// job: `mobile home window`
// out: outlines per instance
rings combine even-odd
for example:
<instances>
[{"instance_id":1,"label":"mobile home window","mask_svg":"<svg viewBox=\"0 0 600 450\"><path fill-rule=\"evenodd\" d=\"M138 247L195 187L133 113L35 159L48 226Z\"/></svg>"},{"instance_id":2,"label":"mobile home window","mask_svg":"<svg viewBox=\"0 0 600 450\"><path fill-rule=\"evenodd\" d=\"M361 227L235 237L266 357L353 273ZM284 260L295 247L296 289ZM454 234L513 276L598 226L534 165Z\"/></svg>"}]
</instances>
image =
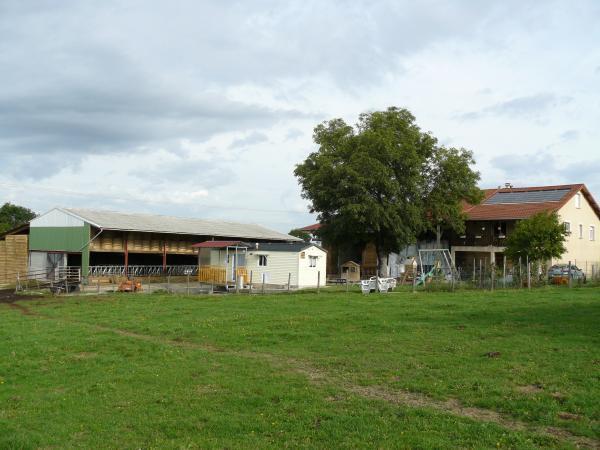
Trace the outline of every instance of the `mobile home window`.
<instances>
[{"instance_id":1,"label":"mobile home window","mask_svg":"<svg viewBox=\"0 0 600 450\"><path fill-rule=\"evenodd\" d=\"M309 256L309 267L316 267L317 265L317 256Z\"/></svg>"},{"instance_id":2,"label":"mobile home window","mask_svg":"<svg viewBox=\"0 0 600 450\"><path fill-rule=\"evenodd\" d=\"M579 224L579 239L583 239L583 225L581 224Z\"/></svg>"},{"instance_id":3,"label":"mobile home window","mask_svg":"<svg viewBox=\"0 0 600 450\"><path fill-rule=\"evenodd\" d=\"M575 204L576 208L581 208L581 194L579 193L577 193L575 197Z\"/></svg>"},{"instance_id":4,"label":"mobile home window","mask_svg":"<svg viewBox=\"0 0 600 450\"><path fill-rule=\"evenodd\" d=\"M267 266L267 256L265 255L259 255L258 258L258 265L261 266Z\"/></svg>"},{"instance_id":5,"label":"mobile home window","mask_svg":"<svg viewBox=\"0 0 600 450\"><path fill-rule=\"evenodd\" d=\"M594 241L595 239L595 228L594 226L590 226L589 231L589 239L590 241Z\"/></svg>"}]
</instances>

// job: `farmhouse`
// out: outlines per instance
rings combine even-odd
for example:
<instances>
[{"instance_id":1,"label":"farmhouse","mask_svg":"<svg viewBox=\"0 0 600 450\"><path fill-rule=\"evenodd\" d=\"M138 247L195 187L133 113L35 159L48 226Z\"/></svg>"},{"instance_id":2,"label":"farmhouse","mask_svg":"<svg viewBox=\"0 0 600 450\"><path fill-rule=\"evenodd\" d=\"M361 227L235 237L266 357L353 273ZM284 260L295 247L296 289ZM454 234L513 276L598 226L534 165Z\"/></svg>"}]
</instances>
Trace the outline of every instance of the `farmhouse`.
<instances>
[{"instance_id":1,"label":"farmhouse","mask_svg":"<svg viewBox=\"0 0 600 450\"><path fill-rule=\"evenodd\" d=\"M245 240L261 244L299 242L298 238L257 225L220 221L83 209L55 208L36 218L26 225L10 232L0 238L0 283L14 282L17 273L25 271L47 272L49 276L64 267L79 268L82 276L162 273L167 272L175 274L194 272L198 270L198 255L194 244L213 239Z\"/></svg>"},{"instance_id":2,"label":"farmhouse","mask_svg":"<svg viewBox=\"0 0 600 450\"><path fill-rule=\"evenodd\" d=\"M566 243L567 252L550 263L566 263L570 261L584 269L588 261L588 272L591 273L593 263L597 268L600 263L600 207L584 184L561 185L517 188L507 185L502 188L484 190L484 200L478 205L464 205L463 211L466 217L466 232L460 235L448 231L438 246L443 249L450 249L455 266L463 268L472 265L474 260L482 260L486 266L493 262L497 265L502 264L506 238L514 229L519 220L526 219L539 212L557 212L569 233ZM342 263L347 259L359 260L363 278L373 275L376 270L377 260L374 244L369 244L359 247L348 244L334 246L324 241L323 245L328 249L328 269L331 276L342 273ZM419 237L418 242L387 256L389 276L396 276L402 269L402 265L418 254L418 250L438 248L434 234L427 233ZM320 240L319 231L321 224L315 224L301 229L310 232L313 240Z\"/></svg>"},{"instance_id":3,"label":"farmhouse","mask_svg":"<svg viewBox=\"0 0 600 450\"><path fill-rule=\"evenodd\" d=\"M488 264L493 261L496 265L502 264L502 259L505 248L506 237L510 235L519 220L526 219L539 212L557 212L569 234L565 244L567 252L551 263L572 263L584 266L585 262L597 264L600 260L600 241L597 234L600 227L600 208L584 184L566 185L517 188L508 185L502 188L484 190L484 200L478 205L465 205L464 211L466 215L466 232L462 235L453 235L450 240L452 256L457 266L469 265L469 261L483 259Z\"/></svg>"},{"instance_id":4,"label":"farmhouse","mask_svg":"<svg viewBox=\"0 0 600 450\"><path fill-rule=\"evenodd\" d=\"M287 285L303 288L308 287L314 287L325 282L327 253L316 244L303 242L259 242L225 241L207 241L193 245L198 251L198 261L199 265L198 280L207 283L246 285L251 280L253 284L262 283L273 285Z\"/></svg>"}]
</instances>

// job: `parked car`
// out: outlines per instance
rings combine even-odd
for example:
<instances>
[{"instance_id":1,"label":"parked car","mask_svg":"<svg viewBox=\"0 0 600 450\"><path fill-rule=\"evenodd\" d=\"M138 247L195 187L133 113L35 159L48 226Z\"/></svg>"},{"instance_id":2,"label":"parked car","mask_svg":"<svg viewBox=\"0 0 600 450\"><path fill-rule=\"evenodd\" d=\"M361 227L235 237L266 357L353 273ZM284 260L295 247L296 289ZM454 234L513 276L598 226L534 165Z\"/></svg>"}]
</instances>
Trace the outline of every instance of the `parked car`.
<instances>
[{"instance_id":1,"label":"parked car","mask_svg":"<svg viewBox=\"0 0 600 450\"><path fill-rule=\"evenodd\" d=\"M569 264L558 264L550 267L548 271L548 276L549 280L555 284L567 284L569 277ZM586 276L584 272L576 266L571 265L571 279L578 281L586 282Z\"/></svg>"}]
</instances>

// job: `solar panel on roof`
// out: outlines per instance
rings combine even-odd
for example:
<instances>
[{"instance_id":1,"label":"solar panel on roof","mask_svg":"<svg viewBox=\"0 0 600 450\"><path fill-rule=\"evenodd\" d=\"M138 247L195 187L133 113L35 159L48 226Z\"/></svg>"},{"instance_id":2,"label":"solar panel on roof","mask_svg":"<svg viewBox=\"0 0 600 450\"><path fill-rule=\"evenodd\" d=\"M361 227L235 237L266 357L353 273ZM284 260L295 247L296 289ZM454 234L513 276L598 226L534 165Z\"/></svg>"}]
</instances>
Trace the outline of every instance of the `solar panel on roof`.
<instances>
[{"instance_id":1,"label":"solar panel on roof","mask_svg":"<svg viewBox=\"0 0 600 450\"><path fill-rule=\"evenodd\" d=\"M524 191L520 192L498 192L483 202L485 204L500 204L523 203L537 203L559 201L571 190L568 189L561 189L557 190Z\"/></svg>"}]
</instances>

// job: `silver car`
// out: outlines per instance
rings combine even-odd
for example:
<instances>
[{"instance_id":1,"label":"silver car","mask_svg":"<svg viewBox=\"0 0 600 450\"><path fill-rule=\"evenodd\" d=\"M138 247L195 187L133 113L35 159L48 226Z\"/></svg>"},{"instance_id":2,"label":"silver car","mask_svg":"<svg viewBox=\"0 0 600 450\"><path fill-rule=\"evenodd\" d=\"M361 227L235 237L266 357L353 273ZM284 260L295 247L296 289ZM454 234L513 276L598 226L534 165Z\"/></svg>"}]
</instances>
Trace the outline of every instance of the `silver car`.
<instances>
[{"instance_id":1,"label":"silver car","mask_svg":"<svg viewBox=\"0 0 600 450\"><path fill-rule=\"evenodd\" d=\"M568 283L569 273L569 264L558 264L550 267L548 271L548 277L551 282L558 284ZM581 281L584 283L586 282L586 276L584 272L575 265L570 265L571 277L572 280Z\"/></svg>"}]
</instances>

